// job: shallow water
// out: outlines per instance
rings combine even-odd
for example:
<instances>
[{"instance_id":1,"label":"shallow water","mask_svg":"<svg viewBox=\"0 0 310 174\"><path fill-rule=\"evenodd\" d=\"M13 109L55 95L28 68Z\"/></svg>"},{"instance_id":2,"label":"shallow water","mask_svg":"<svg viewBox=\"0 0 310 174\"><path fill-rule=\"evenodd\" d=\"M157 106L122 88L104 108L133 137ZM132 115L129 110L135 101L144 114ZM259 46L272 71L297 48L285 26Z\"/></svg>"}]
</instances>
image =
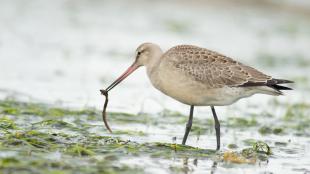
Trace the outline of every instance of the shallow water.
<instances>
[{"instance_id":1,"label":"shallow water","mask_svg":"<svg viewBox=\"0 0 310 174\"><path fill-rule=\"evenodd\" d=\"M0 149L1 169L5 172L38 173L48 172L77 173L108 172L106 173L203 173L207 171L213 173L249 173L309 172L310 143L309 132L310 122L307 116L310 111L310 105L302 103L297 106L292 106L280 103L270 105L277 109L287 107L286 113L278 117L269 113L263 113L256 115L248 115L250 118L230 117L221 120L222 130L222 149L219 153L212 149L216 147L212 120L196 118L187 146L180 145L184 127L187 117L177 112L167 111L155 115L145 114L133 115L125 113L109 113L109 119L114 133L110 135L103 126L100 116L100 111L92 108L84 108L80 110L74 110L37 103L25 103L7 99L0 101L0 126L1 130L0 134L1 144Z\"/></svg>"},{"instance_id":2,"label":"shallow water","mask_svg":"<svg viewBox=\"0 0 310 174\"><path fill-rule=\"evenodd\" d=\"M310 106L309 92L310 42L310 7L307 1L287 1L280 5L272 1L265 3L256 2L196 1L191 3L187 1L107 1L57 0L52 2L31 0L26 3L19 1L0 1L0 88L1 104L13 100L19 104L1 105L0 116L9 120L1 120L1 169L9 172L40 173L50 170L54 171L90 173L102 171L123 173L203 173L207 172L222 173L310 173L309 104ZM294 91L287 92L285 96L273 97L258 95L242 100L231 106L216 108L222 124L222 152L216 155L212 150L198 151L182 150L176 152L173 148L175 143L179 144L182 138L189 108L156 91L150 84L143 69L137 71L111 92L108 111L117 112L109 116L110 124L115 133L109 135L103 127L99 113L104 99L100 96L99 89L107 86L131 64L136 47L145 40L157 43L165 50L177 44L194 44L216 50L277 77L295 80ZM216 144L211 113L209 107L200 107L195 110L195 123L187 144L202 149L214 149ZM230 151L240 152L258 141L263 141L271 147L272 154L252 164L238 164L224 160L224 154ZM24 111L21 102L36 103ZM16 127L6 128L6 124L12 121ZM46 120L59 120L64 122L54 123ZM115 137L120 137L122 141L115 143ZM130 140L129 147L121 143ZM64 112L68 107L75 112ZM85 112L74 111L90 108ZM14 144L4 143L13 140ZM239 146L233 150L228 147ZM60 107L53 110L47 108ZM15 144L20 138L22 142ZM130 113L124 115L119 112ZM46 171L41 168L47 166ZM15 163L21 164L14 167Z\"/></svg>"}]
</instances>

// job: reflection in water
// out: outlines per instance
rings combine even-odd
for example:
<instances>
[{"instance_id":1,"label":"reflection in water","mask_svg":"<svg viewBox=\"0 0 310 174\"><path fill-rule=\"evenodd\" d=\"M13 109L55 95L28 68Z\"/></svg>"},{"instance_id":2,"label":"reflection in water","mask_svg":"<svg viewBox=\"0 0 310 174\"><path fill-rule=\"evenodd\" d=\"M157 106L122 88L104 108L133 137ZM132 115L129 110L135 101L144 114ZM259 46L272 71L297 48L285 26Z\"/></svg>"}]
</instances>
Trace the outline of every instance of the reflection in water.
<instances>
[{"instance_id":1,"label":"reflection in water","mask_svg":"<svg viewBox=\"0 0 310 174\"><path fill-rule=\"evenodd\" d=\"M198 164L198 159L194 159L193 163L197 168Z\"/></svg>"},{"instance_id":2,"label":"reflection in water","mask_svg":"<svg viewBox=\"0 0 310 174\"><path fill-rule=\"evenodd\" d=\"M219 164L215 161L214 160L211 168L211 172L209 173L214 174L217 168L217 164Z\"/></svg>"},{"instance_id":3,"label":"reflection in water","mask_svg":"<svg viewBox=\"0 0 310 174\"><path fill-rule=\"evenodd\" d=\"M188 158L187 157L183 159L183 164L184 174L188 174L190 171L194 171L192 170L190 170L190 168L188 164Z\"/></svg>"},{"instance_id":4,"label":"reflection in water","mask_svg":"<svg viewBox=\"0 0 310 174\"><path fill-rule=\"evenodd\" d=\"M189 161L189 158L185 157L184 159L183 157L183 169L182 167L184 174L186 174L190 173L194 171L194 168L192 168L188 165ZM214 174L215 174L215 173L217 169L218 162L217 161L213 161L211 168L211 172L209 173ZM193 165L196 167L198 167L198 160L197 158L193 160Z\"/></svg>"}]
</instances>

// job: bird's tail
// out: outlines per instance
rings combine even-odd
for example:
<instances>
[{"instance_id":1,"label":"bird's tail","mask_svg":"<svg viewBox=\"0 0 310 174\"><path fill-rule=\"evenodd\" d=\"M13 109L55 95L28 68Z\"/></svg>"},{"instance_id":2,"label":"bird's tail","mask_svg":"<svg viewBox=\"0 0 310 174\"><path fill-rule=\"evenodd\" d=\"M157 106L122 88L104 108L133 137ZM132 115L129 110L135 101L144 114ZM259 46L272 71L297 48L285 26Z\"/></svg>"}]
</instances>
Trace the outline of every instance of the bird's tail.
<instances>
[{"instance_id":1,"label":"bird's tail","mask_svg":"<svg viewBox=\"0 0 310 174\"><path fill-rule=\"evenodd\" d=\"M279 95L283 95L282 89L283 90L293 90L292 88L280 85L279 84L295 83L293 81L281 79L270 79L272 80L268 80L266 86L270 87L270 88L274 89L278 96Z\"/></svg>"},{"instance_id":2,"label":"bird's tail","mask_svg":"<svg viewBox=\"0 0 310 174\"><path fill-rule=\"evenodd\" d=\"M268 80L266 86L267 86L274 89L279 91L284 90L292 90L294 89L284 86L278 84L281 84L294 83L293 81L281 79L270 79L272 80Z\"/></svg>"}]
</instances>

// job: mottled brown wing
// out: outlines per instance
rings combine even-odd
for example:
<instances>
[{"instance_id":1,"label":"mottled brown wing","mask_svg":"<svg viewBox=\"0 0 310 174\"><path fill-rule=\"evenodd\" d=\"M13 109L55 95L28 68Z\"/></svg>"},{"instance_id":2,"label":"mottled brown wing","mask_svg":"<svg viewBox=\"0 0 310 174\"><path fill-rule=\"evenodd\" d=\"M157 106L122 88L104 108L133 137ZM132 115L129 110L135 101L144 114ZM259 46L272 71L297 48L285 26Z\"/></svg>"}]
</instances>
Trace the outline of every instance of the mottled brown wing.
<instances>
[{"instance_id":1,"label":"mottled brown wing","mask_svg":"<svg viewBox=\"0 0 310 174\"><path fill-rule=\"evenodd\" d=\"M193 78L197 81L201 82L205 84L211 88L217 88L225 86L241 86L247 83L265 83L272 78L266 75L251 67L242 64L230 58L213 51L207 49L189 45L181 45L172 48L166 52L163 58L168 58L171 65L181 72Z\"/></svg>"}]
</instances>

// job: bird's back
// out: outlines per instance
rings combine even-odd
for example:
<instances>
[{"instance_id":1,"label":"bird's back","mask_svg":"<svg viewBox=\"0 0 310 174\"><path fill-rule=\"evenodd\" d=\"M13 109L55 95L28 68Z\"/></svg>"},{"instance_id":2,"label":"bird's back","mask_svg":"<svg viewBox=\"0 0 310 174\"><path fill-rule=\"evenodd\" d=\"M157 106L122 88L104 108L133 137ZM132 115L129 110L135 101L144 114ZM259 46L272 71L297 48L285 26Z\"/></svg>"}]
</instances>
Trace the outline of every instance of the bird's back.
<instances>
[{"instance_id":1,"label":"bird's back","mask_svg":"<svg viewBox=\"0 0 310 174\"><path fill-rule=\"evenodd\" d=\"M191 45L180 45L172 48L167 51L162 57L162 61L167 63L178 72L187 76L193 80L197 81L204 84L210 88L219 88L227 86L231 87L248 86L255 86L256 83L258 87L259 86L264 85L268 85L272 83L276 84L280 82L280 81L269 76L251 67L245 65L219 53L212 51L208 49L195 46Z\"/></svg>"}]
</instances>

